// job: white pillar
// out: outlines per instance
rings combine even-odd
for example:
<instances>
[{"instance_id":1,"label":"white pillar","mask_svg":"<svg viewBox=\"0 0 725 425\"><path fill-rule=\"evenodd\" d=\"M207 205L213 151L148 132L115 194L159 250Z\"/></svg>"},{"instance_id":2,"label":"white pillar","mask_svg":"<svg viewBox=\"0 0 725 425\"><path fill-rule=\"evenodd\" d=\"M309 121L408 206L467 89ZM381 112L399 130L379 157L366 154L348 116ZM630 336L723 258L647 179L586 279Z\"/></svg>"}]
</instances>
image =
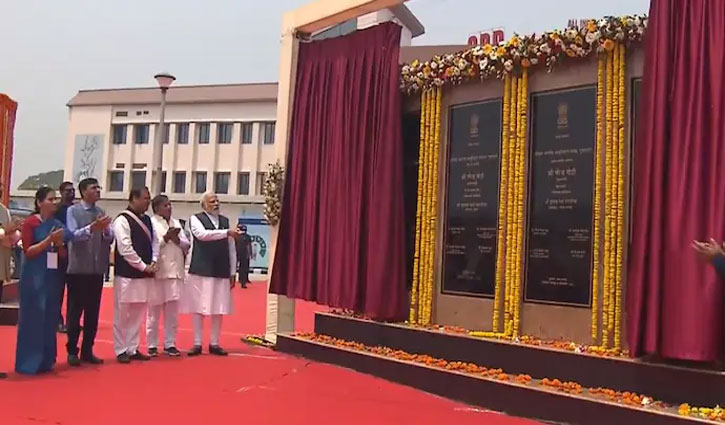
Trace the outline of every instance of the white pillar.
<instances>
[{"instance_id":1,"label":"white pillar","mask_svg":"<svg viewBox=\"0 0 725 425\"><path fill-rule=\"evenodd\" d=\"M297 56L299 41L294 35L295 29L292 24L291 14L287 14L283 17L281 46L280 73L277 106L277 118L275 132L275 156L282 164L286 164L287 146L294 93L294 82L296 77L297 61ZM270 248L267 305L266 330L265 339L275 343L277 333L285 333L294 332L295 324L295 305L294 300L284 296L269 293L269 284L274 273L274 262L278 233L278 226L272 226L270 233Z\"/></svg>"}]
</instances>

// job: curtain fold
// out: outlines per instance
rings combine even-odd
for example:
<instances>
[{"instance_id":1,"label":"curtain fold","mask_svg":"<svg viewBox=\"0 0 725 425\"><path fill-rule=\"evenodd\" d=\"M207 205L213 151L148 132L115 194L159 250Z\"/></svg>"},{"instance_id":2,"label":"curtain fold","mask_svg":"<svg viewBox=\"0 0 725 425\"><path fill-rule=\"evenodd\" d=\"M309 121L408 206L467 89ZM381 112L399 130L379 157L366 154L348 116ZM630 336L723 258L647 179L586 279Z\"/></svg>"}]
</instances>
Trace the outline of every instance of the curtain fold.
<instances>
[{"instance_id":1,"label":"curtain fold","mask_svg":"<svg viewBox=\"0 0 725 425\"><path fill-rule=\"evenodd\" d=\"M723 75L725 60L725 3L721 0L652 0L646 43L646 56L635 149L632 242L629 257L627 299L627 334L630 351L633 355L656 354L666 358L710 362L722 356L723 289L712 268L697 258L691 246L692 240L725 239L725 115Z\"/></svg>"},{"instance_id":2,"label":"curtain fold","mask_svg":"<svg viewBox=\"0 0 725 425\"><path fill-rule=\"evenodd\" d=\"M300 45L281 219L270 287L270 292L341 308L353 309L379 320L397 320L406 317L404 200L403 193L403 156L401 124L401 97L398 66L401 32L401 27L393 23L385 23L350 35Z\"/></svg>"}]
</instances>

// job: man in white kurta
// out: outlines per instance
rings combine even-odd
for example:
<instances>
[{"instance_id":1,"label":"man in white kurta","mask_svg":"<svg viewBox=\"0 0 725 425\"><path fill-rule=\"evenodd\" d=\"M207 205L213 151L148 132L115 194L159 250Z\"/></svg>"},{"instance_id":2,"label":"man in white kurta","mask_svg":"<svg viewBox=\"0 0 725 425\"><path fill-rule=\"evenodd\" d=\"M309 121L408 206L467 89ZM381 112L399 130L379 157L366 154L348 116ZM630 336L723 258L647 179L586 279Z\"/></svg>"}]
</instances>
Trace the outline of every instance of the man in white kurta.
<instances>
[{"instance_id":1,"label":"man in white kurta","mask_svg":"<svg viewBox=\"0 0 725 425\"><path fill-rule=\"evenodd\" d=\"M172 207L167 195L158 195L152 201L152 207L154 214L152 221L154 231L159 240L159 254L154 282L149 289L149 301L146 328L146 337L149 356L153 357L158 356L159 324L162 311L164 318L164 353L169 356L176 357L182 355L176 347L178 315L178 305L185 276L185 260L186 254L190 247L189 241L182 229L178 220L172 218Z\"/></svg>"},{"instance_id":2,"label":"man in white kurta","mask_svg":"<svg viewBox=\"0 0 725 425\"><path fill-rule=\"evenodd\" d=\"M159 249L159 242L154 232L150 217L145 214L150 204L150 195L148 189L132 189L129 199L129 208L118 216L114 222L114 232L116 239L114 281L114 350L119 363L128 363L132 360L147 360L151 358L138 350L141 328L148 301L148 289L154 282L154 274L157 270L157 261Z\"/></svg>"},{"instance_id":3,"label":"man in white kurta","mask_svg":"<svg viewBox=\"0 0 725 425\"><path fill-rule=\"evenodd\" d=\"M230 229L228 218L219 214L219 200L214 193L205 193L201 200L203 212L192 216L189 221L192 243L189 268L182 294L181 312L193 314L194 345L188 355L195 356L202 354L202 342L203 320L206 315L210 317L210 328L209 350L210 354L222 356L229 354L219 344L223 315L234 313L231 294L234 284L236 268L236 245L235 240L241 233L238 228Z\"/></svg>"}]
</instances>

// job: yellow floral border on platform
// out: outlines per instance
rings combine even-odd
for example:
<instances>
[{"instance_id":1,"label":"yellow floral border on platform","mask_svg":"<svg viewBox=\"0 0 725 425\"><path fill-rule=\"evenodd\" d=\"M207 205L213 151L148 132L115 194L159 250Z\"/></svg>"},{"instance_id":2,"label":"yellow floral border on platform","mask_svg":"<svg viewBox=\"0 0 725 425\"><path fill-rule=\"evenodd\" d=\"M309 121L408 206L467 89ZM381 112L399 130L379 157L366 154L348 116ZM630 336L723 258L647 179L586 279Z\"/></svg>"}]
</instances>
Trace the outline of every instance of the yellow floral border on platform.
<instances>
[{"instance_id":1,"label":"yellow floral border on platform","mask_svg":"<svg viewBox=\"0 0 725 425\"><path fill-rule=\"evenodd\" d=\"M486 79L491 77L502 78L511 73L521 75L524 69L544 67L551 71L559 62L569 59L585 58L596 52L612 51L615 44L638 42L642 40L647 26L648 18L643 14L618 17L606 17L599 20L590 20L581 29L571 28L546 32L539 35L523 36L515 35L508 41L495 46L490 45L476 46L461 52L433 57L430 61L422 62L416 60L409 64L403 65L401 71L401 87L405 92L410 93L451 84L457 84L477 78Z\"/></svg>"}]
</instances>

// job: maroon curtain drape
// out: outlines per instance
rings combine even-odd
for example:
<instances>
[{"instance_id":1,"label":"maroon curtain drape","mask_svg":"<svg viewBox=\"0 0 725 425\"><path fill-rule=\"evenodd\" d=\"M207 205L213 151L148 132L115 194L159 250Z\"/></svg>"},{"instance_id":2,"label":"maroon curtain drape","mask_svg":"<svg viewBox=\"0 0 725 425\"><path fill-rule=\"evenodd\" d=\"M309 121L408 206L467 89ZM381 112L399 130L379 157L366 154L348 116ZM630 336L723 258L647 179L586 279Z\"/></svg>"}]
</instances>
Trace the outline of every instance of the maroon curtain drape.
<instances>
[{"instance_id":1,"label":"maroon curtain drape","mask_svg":"<svg viewBox=\"0 0 725 425\"><path fill-rule=\"evenodd\" d=\"M627 328L630 351L633 355L656 354L668 358L698 361L714 361L722 354L723 289L712 268L698 259L690 246L693 240L705 240L711 237L722 240L725 236L725 119L723 74L725 62L725 0L652 0L647 37L642 99L638 119L640 123L635 149L633 230L628 279L627 304Z\"/></svg>"},{"instance_id":2,"label":"maroon curtain drape","mask_svg":"<svg viewBox=\"0 0 725 425\"><path fill-rule=\"evenodd\" d=\"M380 320L397 320L406 316L404 218L402 176L401 94L399 87L399 56L401 27L391 22L341 37L300 45L281 220L270 291L335 307L353 309Z\"/></svg>"}]
</instances>

